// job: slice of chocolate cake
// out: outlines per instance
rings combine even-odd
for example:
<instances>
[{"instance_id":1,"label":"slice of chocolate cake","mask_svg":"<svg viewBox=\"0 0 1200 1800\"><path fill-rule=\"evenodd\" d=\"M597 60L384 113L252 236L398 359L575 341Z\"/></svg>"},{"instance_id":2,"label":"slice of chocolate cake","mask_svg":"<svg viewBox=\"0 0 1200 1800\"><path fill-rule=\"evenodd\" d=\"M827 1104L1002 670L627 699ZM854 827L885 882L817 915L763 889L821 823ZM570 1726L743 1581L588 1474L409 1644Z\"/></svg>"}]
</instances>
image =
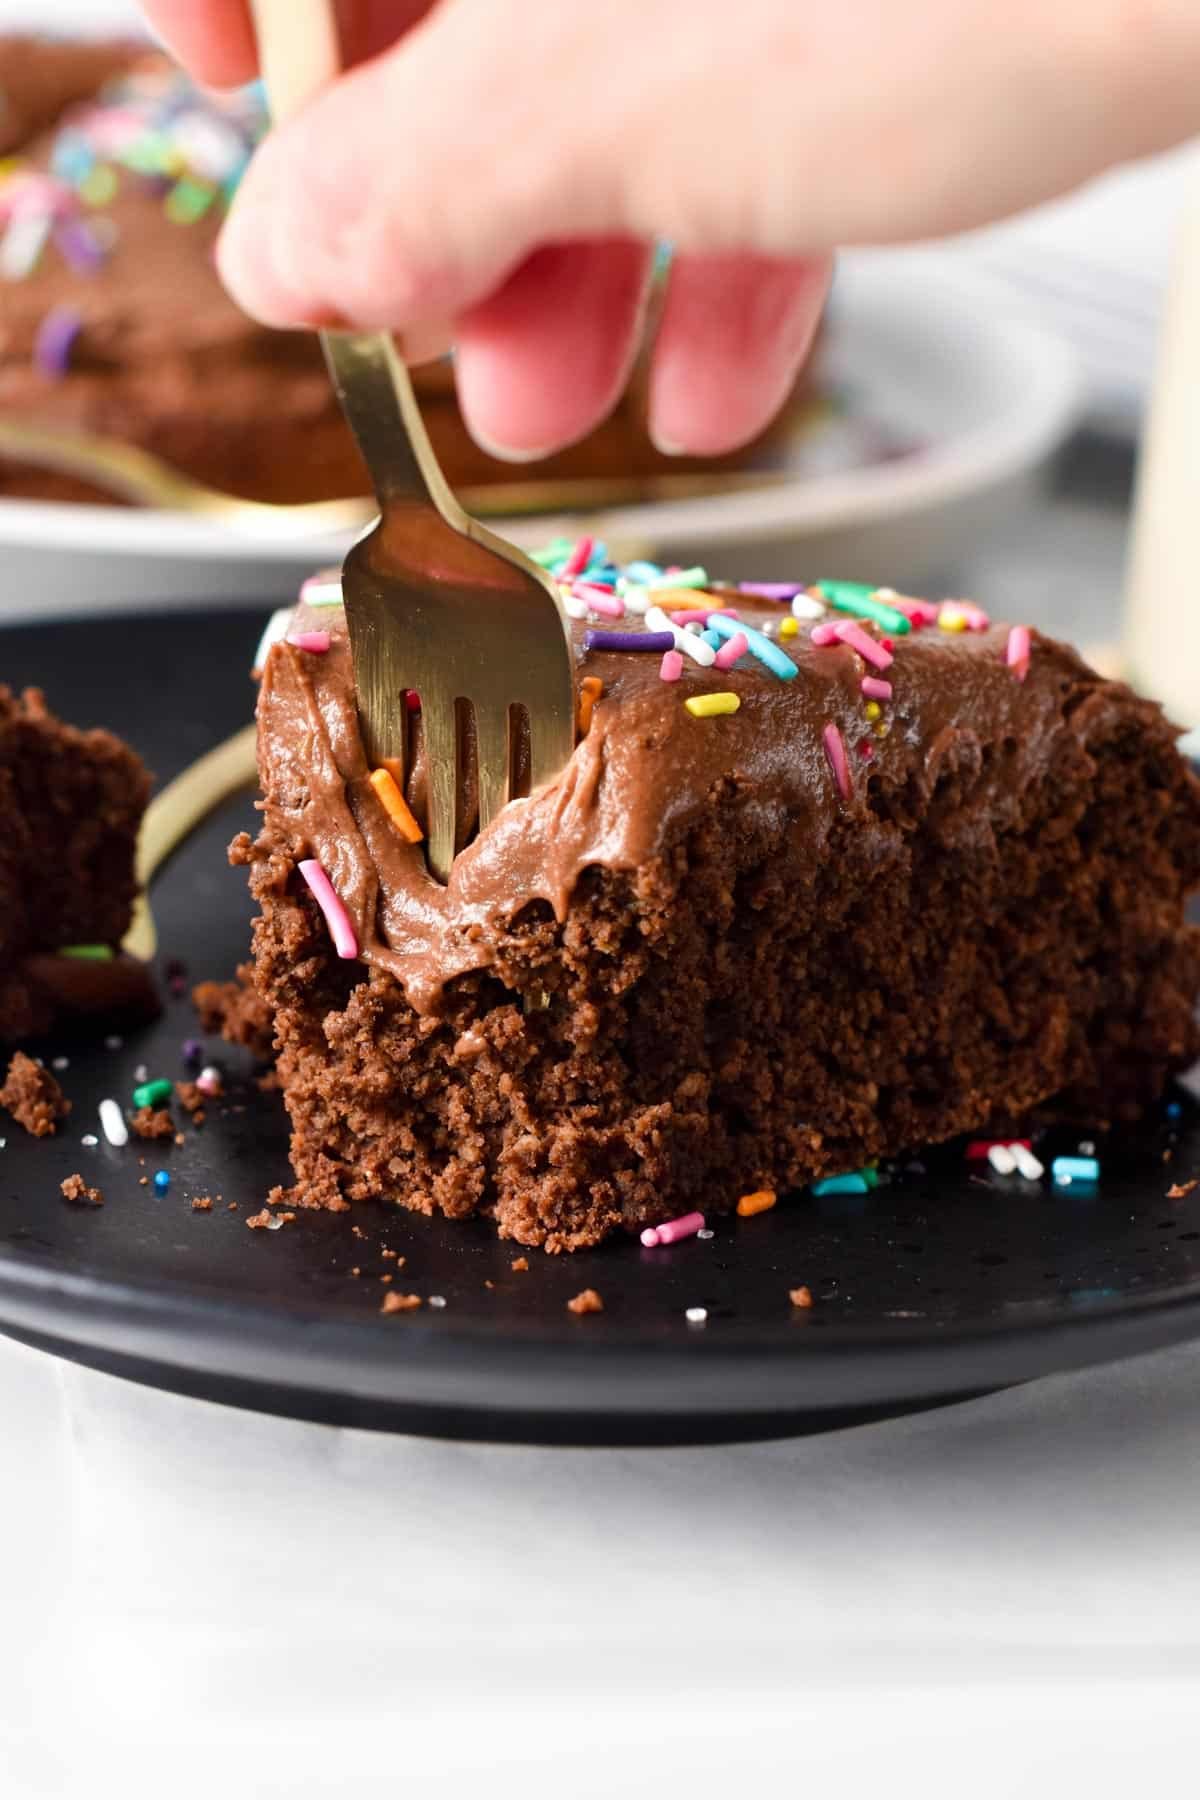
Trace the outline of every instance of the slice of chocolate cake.
<instances>
[{"instance_id":1,"label":"slice of chocolate cake","mask_svg":"<svg viewBox=\"0 0 1200 1800\"><path fill-rule=\"evenodd\" d=\"M118 953L136 894L135 855L138 828L149 796L150 778L135 752L104 730L80 730L55 718L36 689L17 695L0 686L0 1041L11 1041L43 1032L66 1014L145 1013L155 1005L148 975L141 965Z\"/></svg>"},{"instance_id":2,"label":"slice of chocolate cake","mask_svg":"<svg viewBox=\"0 0 1200 1800\"><path fill-rule=\"evenodd\" d=\"M1200 981L1200 933L1184 924L1184 899L1200 879L1200 790L1159 707L1091 671L1071 649L958 602L938 607L850 584L685 592L645 567L628 577L600 562L587 578L622 593L629 647L605 647L612 620L581 618L588 589L574 596L582 735L556 784L511 805L459 857L445 889L429 878L417 834L424 788L418 738L405 809L365 763L343 618L336 605L302 609L294 632L267 652L259 704L262 833L234 844L262 910L254 931L255 980L273 1015L300 1204L337 1204L371 1197L458 1217L482 1211L517 1242L565 1251L697 1209L726 1212L744 1195L785 1190L1050 1103L1093 1124L1135 1117L1199 1048L1193 1008Z\"/></svg>"}]
</instances>

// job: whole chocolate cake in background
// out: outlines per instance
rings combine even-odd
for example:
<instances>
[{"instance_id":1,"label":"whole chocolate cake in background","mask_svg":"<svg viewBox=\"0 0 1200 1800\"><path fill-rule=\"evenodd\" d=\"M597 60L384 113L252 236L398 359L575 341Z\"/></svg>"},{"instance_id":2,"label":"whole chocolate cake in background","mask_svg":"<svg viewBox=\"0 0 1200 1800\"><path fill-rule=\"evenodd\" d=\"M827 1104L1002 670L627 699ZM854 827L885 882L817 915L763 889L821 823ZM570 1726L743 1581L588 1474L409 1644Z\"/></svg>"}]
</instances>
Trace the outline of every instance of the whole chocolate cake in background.
<instances>
[{"instance_id":1,"label":"whole chocolate cake in background","mask_svg":"<svg viewBox=\"0 0 1200 1800\"><path fill-rule=\"evenodd\" d=\"M714 1214L1044 1107L1092 1126L1135 1118L1197 1051L1200 934L1183 920L1186 896L1200 881L1200 791L1159 708L1089 669L1073 650L960 601L936 605L846 583L734 590L706 586L703 571L616 570L589 544L551 547L544 560L563 575L580 677L579 744L561 780L506 809L459 857L445 889L428 876L420 841L424 786L418 710L406 794L365 763L337 579L311 584L290 629L265 652L259 706L262 831L234 845L258 901L253 981L272 1014L297 1183L290 1203L338 1207L370 1197L457 1217L481 1212L517 1242L568 1251L699 1208ZM606 588L622 617L588 617L588 596Z\"/></svg>"},{"instance_id":2,"label":"whole chocolate cake in background","mask_svg":"<svg viewBox=\"0 0 1200 1800\"><path fill-rule=\"evenodd\" d=\"M266 120L257 88L225 96L198 91L163 54L137 44L85 45L0 37L0 131L10 159L0 170L0 406L8 420L93 434L139 446L205 484L253 498L287 503L367 493L366 474L334 400L314 334L270 331L246 318L223 292L212 256L225 209ZM445 360L419 371L417 382L431 436L450 481L457 486L583 478L628 485L642 477L739 467L790 428L786 416L736 456L709 461L662 457L644 430L645 371L637 375L613 415L581 444L518 471L489 457L469 438L455 399L452 365ZM111 498L86 483L27 464L0 461L0 495L99 502Z\"/></svg>"}]
</instances>

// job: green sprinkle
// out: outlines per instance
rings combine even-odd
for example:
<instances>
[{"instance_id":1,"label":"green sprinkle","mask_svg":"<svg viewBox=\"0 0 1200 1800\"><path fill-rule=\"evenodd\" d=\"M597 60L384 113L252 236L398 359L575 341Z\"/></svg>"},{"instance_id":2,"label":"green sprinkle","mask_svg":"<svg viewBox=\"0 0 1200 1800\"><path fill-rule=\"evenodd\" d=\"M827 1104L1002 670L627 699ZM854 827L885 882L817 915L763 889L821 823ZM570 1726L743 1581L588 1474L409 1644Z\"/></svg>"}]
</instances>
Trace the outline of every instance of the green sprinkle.
<instances>
[{"instance_id":1,"label":"green sprinkle","mask_svg":"<svg viewBox=\"0 0 1200 1800\"><path fill-rule=\"evenodd\" d=\"M905 614L874 597L877 591L874 587L861 583L823 580L816 584L825 599L837 610L873 621L882 628L899 635L911 632L911 622Z\"/></svg>"},{"instance_id":2,"label":"green sprinkle","mask_svg":"<svg viewBox=\"0 0 1200 1800\"><path fill-rule=\"evenodd\" d=\"M58 955L82 961L108 961L113 959L115 951L107 944L79 944L60 948Z\"/></svg>"},{"instance_id":3,"label":"green sprinkle","mask_svg":"<svg viewBox=\"0 0 1200 1800\"><path fill-rule=\"evenodd\" d=\"M573 546L572 541L564 537L559 537L551 543L531 552L531 559L540 566L548 569L568 556Z\"/></svg>"},{"instance_id":4,"label":"green sprinkle","mask_svg":"<svg viewBox=\"0 0 1200 1800\"><path fill-rule=\"evenodd\" d=\"M165 211L170 222L178 224L190 224L202 217L216 199L216 189L209 185L185 178L177 181L165 200Z\"/></svg>"},{"instance_id":5,"label":"green sprinkle","mask_svg":"<svg viewBox=\"0 0 1200 1800\"><path fill-rule=\"evenodd\" d=\"M172 1096L172 1082L165 1077L136 1086L132 1093L134 1107L153 1107Z\"/></svg>"},{"instance_id":6,"label":"green sprinkle","mask_svg":"<svg viewBox=\"0 0 1200 1800\"><path fill-rule=\"evenodd\" d=\"M652 583L652 587L660 589L705 589L708 584L707 572L703 567L695 566L672 574L664 574Z\"/></svg>"},{"instance_id":7,"label":"green sprinkle","mask_svg":"<svg viewBox=\"0 0 1200 1800\"><path fill-rule=\"evenodd\" d=\"M879 1176L876 1166L866 1166L858 1172L867 1185L868 1189L876 1189L879 1184Z\"/></svg>"},{"instance_id":8,"label":"green sprinkle","mask_svg":"<svg viewBox=\"0 0 1200 1800\"><path fill-rule=\"evenodd\" d=\"M118 189L118 179L116 173L109 165L97 164L88 173L79 184L78 189L79 196L87 205L101 207L110 203L116 196Z\"/></svg>"}]
</instances>

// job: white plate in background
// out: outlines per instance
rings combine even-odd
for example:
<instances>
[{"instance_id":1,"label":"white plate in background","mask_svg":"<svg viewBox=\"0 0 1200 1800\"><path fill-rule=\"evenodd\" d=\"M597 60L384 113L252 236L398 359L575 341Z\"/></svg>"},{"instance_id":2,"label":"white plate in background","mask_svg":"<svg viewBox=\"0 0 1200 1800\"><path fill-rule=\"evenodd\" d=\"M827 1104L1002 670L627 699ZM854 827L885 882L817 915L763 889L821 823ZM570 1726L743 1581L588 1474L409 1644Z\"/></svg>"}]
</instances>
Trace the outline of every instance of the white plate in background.
<instances>
[{"instance_id":1,"label":"white plate in background","mask_svg":"<svg viewBox=\"0 0 1200 1800\"><path fill-rule=\"evenodd\" d=\"M710 563L716 573L787 577L832 574L914 585L955 564L977 536L1003 520L1076 419L1079 393L1072 354L1060 340L995 308L990 288L926 254L871 253L846 259L838 278L825 357L828 373L887 431L925 446L903 460L774 480L711 497L623 507L587 516L587 526L619 553L657 553ZM287 596L311 568L340 557L346 540L230 529L185 514L7 499L0 502L0 618L5 621L106 610L134 610L183 601L234 604ZM511 536L529 545L572 527L570 519L524 519L511 523Z\"/></svg>"}]
</instances>

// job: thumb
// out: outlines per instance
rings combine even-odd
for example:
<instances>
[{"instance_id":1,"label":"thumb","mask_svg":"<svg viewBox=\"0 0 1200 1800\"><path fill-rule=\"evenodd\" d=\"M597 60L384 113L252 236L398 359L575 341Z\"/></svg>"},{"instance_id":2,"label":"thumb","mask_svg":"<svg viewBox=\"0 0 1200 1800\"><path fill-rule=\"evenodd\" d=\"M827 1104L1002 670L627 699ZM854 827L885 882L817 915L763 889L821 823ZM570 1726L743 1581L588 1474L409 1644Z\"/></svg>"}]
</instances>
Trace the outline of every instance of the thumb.
<instances>
[{"instance_id":1,"label":"thumb","mask_svg":"<svg viewBox=\"0 0 1200 1800\"><path fill-rule=\"evenodd\" d=\"M221 275L242 307L272 325L345 323L367 329L404 329L424 320L457 316L491 293L543 243L617 234L622 220L604 178L604 155L577 181L567 160L581 168L585 134L578 101L562 97L558 80L531 77L530 70L562 68L588 42L577 21L559 21L552 10L530 5L518 38L508 6L493 0L447 0L383 55L350 71L269 135L250 166L225 227L219 251Z\"/></svg>"}]
</instances>

